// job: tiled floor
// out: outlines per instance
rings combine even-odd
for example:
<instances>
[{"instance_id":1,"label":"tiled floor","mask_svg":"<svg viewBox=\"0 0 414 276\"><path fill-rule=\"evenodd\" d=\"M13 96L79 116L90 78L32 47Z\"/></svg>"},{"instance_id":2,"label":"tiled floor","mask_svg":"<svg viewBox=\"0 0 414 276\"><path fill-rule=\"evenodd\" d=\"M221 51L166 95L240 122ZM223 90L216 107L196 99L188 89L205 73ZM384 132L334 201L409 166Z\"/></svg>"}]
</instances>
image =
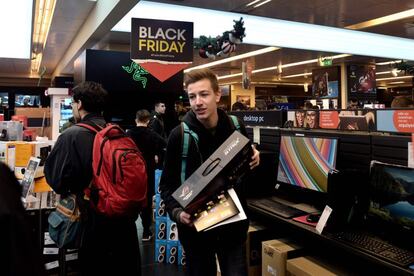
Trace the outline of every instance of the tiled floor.
<instances>
[{"instance_id":1,"label":"tiled floor","mask_svg":"<svg viewBox=\"0 0 414 276\"><path fill-rule=\"evenodd\" d=\"M137 225L138 235L140 242L141 259L142 265L141 263L142 271L142 276L164 276L162 275L171 276L185 276L184 268L181 266L170 264L163 264L155 263L154 258L154 239L146 242L142 242L142 230L143 232L142 225L140 219L136 223Z\"/></svg>"}]
</instances>

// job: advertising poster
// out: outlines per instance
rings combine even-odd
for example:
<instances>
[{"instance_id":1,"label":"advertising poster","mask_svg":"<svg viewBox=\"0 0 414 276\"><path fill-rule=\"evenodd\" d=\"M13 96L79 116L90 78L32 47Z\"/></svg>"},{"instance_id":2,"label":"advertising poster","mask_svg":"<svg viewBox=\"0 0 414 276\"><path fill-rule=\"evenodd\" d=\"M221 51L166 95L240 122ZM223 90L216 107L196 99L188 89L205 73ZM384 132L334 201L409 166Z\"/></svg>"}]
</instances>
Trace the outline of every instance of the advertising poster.
<instances>
[{"instance_id":1,"label":"advertising poster","mask_svg":"<svg viewBox=\"0 0 414 276\"><path fill-rule=\"evenodd\" d=\"M327 129L337 129L339 125L339 113L336 111L320 111L319 114L319 122L320 128Z\"/></svg>"},{"instance_id":2,"label":"advertising poster","mask_svg":"<svg viewBox=\"0 0 414 276\"><path fill-rule=\"evenodd\" d=\"M319 110L315 110L311 109L313 110L306 110L305 113L304 127L307 128L314 129L319 128Z\"/></svg>"},{"instance_id":3,"label":"advertising poster","mask_svg":"<svg viewBox=\"0 0 414 276\"><path fill-rule=\"evenodd\" d=\"M192 62L193 58L193 22L172 21L132 18L131 23L131 59L142 67L152 75L162 82L189 66Z\"/></svg>"},{"instance_id":4,"label":"advertising poster","mask_svg":"<svg viewBox=\"0 0 414 276\"><path fill-rule=\"evenodd\" d=\"M339 84L339 69L338 65L333 67L325 67L312 70L312 92L314 97L319 98L337 98L339 94L340 85Z\"/></svg>"},{"instance_id":5,"label":"advertising poster","mask_svg":"<svg viewBox=\"0 0 414 276\"><path fill-rule=\"evenodd\" d=\"M376 74L374 66L366 65L348 65L348 88L351 96L358 94L376 94Z\"/></svg>"},{"instance_id":6,"label":"advertising poster","mask_svg":"<svg viewBox=\"0 0 414 276\"><path fill-rule=\"evenodd\" d=\"M377 121L378 119L377 128L378 131L391 132L399 132L414 133L414 110L377 110Z\"/></svg>"},{"instance_id":7,"label":"advertising poster","mask_svg":"<svg viewBox=\"0 0 414 276\"><path fill-rule=\"evenodd\" d=\"M374 131L376 118L375 117L375 111L360 110L356 110L350 111L351 110L329 111L324 111L319 111L319 124L320 128L327 129L353 130L362 131Z\"/></svg>"}]
</instances>

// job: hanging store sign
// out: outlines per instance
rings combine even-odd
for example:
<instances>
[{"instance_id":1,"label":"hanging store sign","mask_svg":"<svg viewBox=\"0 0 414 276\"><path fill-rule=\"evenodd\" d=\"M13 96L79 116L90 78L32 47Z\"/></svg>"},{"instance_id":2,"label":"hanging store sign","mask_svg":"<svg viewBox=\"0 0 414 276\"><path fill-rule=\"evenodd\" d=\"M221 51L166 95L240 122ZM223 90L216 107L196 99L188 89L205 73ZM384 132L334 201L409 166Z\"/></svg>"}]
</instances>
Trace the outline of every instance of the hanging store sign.
<instances>
[{"instance_id":1,"label":"hanging store sign","mask_svg":"<svg viewBox=\"0 0 414 276\"><path fill-rule=\"evenodd\" d=\"M191 65L193 58L193 22L172 21L132 18L131 25L131 59L138 64L152 75L162 82Z\"/></svg>"}]
</instances>

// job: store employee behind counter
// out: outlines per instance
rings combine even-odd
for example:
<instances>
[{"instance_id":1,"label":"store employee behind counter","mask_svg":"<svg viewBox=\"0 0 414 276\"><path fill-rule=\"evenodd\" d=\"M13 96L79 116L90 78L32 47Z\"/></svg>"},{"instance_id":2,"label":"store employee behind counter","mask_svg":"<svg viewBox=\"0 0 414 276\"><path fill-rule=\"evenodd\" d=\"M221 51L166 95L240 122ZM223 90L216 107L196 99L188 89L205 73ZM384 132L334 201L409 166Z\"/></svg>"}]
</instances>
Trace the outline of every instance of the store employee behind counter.
<instances>
[{"instance_id":1,"label":"store employee behind counter","mask_svg":"<svg viewBox=\"0 0 414 276\"><path fill-rule=\"evenodd\" d=\"M217 271L215 256L217 254L222 275L247 275L246 252L245 245L247 234L248 224L247 220L225 225L205 232L197 232L190 219L190 214L186 213L171 195L181 184L181 172L182 144L182 132L181 125L173 129L168 141L165 165L160 184L162 197L166 204L167 210L171 218L178 223L179 237L187 256L187 271L189 275L216 275ZM185 77L185 83L190 103L191 109L184 118L184 122L199 136L198 144L191 140L189 146L185 178L189 177L234 131L235 127L231 120L224 111L216 109L221 95L215 74L209 69L192 70ZM259 153L254 147L250 168L258 167L260 160ZM236 192L244 205L245 201L242 192L242 183L237 183ZM240 132L246 136L245 128L240 121Z\"/></svg>"}]
</instances>

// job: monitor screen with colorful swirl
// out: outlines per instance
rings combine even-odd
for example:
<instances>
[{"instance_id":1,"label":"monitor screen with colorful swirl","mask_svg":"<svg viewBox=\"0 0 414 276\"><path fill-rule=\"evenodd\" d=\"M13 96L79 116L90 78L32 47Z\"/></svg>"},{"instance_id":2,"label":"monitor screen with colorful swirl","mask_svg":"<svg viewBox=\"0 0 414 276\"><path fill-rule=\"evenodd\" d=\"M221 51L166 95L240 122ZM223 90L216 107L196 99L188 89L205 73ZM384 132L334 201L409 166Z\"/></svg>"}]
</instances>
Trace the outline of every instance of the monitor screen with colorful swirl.
<instances>
[{"instance_id":1,"label":"monitor screen with colorful swirl","mask_svg":"<svg viewBox=\"0 0 414 276\"><path fill-rule=\"evenodd\" d=\"M286 183L316 191L327 192L328 180L329 173L335 168L338 140L333 138L323 138L295 136L289 136L281 135L279 162L277 179L279 182Z\"/></svg>"}]
</instances>

